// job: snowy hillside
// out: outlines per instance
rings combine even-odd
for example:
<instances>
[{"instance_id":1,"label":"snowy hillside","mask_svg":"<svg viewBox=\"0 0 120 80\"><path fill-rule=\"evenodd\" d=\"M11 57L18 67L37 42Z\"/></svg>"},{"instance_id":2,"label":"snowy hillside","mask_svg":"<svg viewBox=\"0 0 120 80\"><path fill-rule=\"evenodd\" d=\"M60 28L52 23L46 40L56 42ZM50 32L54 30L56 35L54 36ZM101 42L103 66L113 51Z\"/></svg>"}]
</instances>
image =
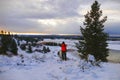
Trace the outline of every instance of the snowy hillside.
<instances>
[{"instance_id":1,"label":"snowy hillside","mask_svg":"<svg viewBox=\"0 0 120 80\"><path fill-rule=\"evenodd\" d=\"M27 53L26 52L21 50L21 49L18 50L19 56L9 57L4 56L0 55L0 80L120 80L120 64L118 63L101 63L101 67L94 67L88 64L88 65L82 60L79 58L76 51L68 51L67 53L67 57L70 59L66 61L62 61L58 56L57 53L60 49L60 47L58 46L49 46L51 52L44 54L39 52ZM44 40L47 41L53 41L61 43L63 41L65 41L68 47L68 49L76 49L74 43L78 41L66 40ZM84 65L86 69L83 72L82 66ZM21 55L22 53L23 57ZM41 48L40 46L39 48ZM35 47L34 48L35 50Z\"/></svg>"}]
</instances>

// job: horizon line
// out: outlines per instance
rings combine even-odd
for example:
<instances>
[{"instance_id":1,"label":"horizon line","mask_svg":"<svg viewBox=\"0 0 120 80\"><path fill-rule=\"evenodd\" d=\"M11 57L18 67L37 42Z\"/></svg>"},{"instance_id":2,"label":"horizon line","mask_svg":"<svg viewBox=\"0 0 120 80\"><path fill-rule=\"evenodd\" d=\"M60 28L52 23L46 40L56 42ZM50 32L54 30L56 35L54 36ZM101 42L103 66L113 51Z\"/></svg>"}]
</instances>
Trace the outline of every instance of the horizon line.
<instances>
[{"instance_id":1,"label":"horizon line","mask_svg":"<svg viewBox=\"0 0 120 80\"><path fill-rule=\"evenodd\" d=\"M31 33L25 32L10 32L10 34L17 35L73 35L74 37L74 35L78 36L82 36L82 34L67 34L55 33L38 33L32 32L34 33L30 32ZM120 34L108 34L111 36L120 36ZM2 34L1 31L0 34ZM6 34L8 34L7 32Z\"/></svg>"}]
</instances>

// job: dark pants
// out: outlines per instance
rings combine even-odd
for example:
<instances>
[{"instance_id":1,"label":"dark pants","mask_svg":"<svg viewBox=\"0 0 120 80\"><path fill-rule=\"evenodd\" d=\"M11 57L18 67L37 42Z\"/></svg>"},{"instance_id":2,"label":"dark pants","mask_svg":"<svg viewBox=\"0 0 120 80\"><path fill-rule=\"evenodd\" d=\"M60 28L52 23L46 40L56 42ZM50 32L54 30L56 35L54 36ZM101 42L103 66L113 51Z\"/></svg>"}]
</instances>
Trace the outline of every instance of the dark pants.
<instances>
[{"instance_id":1,"label":"dark pants","mask_svg":"<svg viewBox=\"0 0 120 80\"><path fill-rule=\"evenodd\" d=\"M62 58L63 60L67 60L66 53L67 52L62 52Z\"/></svg>"}]
</instances>

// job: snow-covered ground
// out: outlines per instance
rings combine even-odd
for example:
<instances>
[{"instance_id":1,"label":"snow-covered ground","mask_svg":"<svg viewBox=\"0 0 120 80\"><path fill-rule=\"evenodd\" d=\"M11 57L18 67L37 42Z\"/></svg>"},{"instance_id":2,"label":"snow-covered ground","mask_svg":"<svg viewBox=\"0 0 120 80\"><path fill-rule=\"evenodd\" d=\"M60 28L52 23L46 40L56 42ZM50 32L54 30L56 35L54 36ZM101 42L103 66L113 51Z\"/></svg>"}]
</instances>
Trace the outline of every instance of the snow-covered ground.
<instances>
[{"instance_id":1,"label":"snow-covered ground","mask_svg":"<svg viewBox=\"0 0 120 80\"><path fill-rule=\"evenodd\" d=\"M37 52L31 53L33 54L26 53L26 52L19 49L18 53L20 54L18 55L24 55L24 56L23 60L20 56L9 57L3 56L0 55L0 80L120 80L120 64L118 63L101 63L101 67L94 67L90 65L86 65L84 61L79 58L76 51L71 51L67 52L67 57L70 59L66 61L61 61L57 54L57 53L60 49L60 47L56 46L49 46L51 51L51 52L45 54ZM74 43L78 41L74 40L65 40L59 39L61 40L56 39L54 40L44 40L47 41L52 41L61 43L64 40L68 47L68 49L75 49L75 45ZM86 66L86 69L83 71L82 67L83 65ZM20 61L24 60L24 62L23 63Z\"/></svg>"},{"instance_id":2,"label":"snow-covered ground","mask_svg":"<svg viewBox=\"0 0 120 80\"><path fill-rule=\"evenodd\" d=\"M110 50L109 49L109 54L108 59L113 62L119 62L120 64L120 41L108 41L108 47Z\"/></svg>"},{"instance_id":3,"label":"snow-covered ground","mask_svg":"<svg viewBox=\"0 0 120 80\"><path fill-rule=\"evenodd\" d=\"M108 43L108 48L114 50L120 50L120 41L108 41L109 45Z\"/></svg>"}]
</instances>

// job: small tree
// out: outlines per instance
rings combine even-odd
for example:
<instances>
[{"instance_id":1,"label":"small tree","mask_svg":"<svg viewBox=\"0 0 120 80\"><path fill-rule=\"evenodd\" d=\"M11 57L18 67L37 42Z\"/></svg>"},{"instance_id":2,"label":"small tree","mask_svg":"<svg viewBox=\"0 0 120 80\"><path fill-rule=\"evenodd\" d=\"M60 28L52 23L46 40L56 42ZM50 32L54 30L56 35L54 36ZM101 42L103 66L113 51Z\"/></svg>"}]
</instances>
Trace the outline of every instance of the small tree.
<instances>
[{"instance_id":1,"label":"small tree","mask_svg":"<svg viewBox=\"0 0 120 80\"><path fill-rule=\"evenodd\" d=\"M28 52L31 53L33 52L32 49L31 45L29 44L28 48Z\"/></svg>"},{"instance_id":2,"label":"small tree","mask_svg":"<svg viewBox=\"0 0 120 80\"><path fill-rule=\"evenodd\" d=\"M7 32L1 31L2 35L1 33L1 45L2 43L1 48L0 52L2 52L0 54L4 54L7 55L7 51L9 51L13 53L15 55L17 55L17 49L18 51L17 46L17 45L14 38L12 37L14 36L11 36L10 32ZM7 33L9 34L6 34Z\"/></svg>"},{"instance_id":3,"label":"small tree","mask_svg":"<svg viewBox=\"0 0 120 80\"><path fill-rule=\"evenodd\" d=\"M20 47L22 50L26 50L26 44L21 44Z\"/></svg>"},{"instance_id":4,"label":"small tree","mask_svg":"<svg viewBox=\"0 0 120 80\"><path fill-rule=\"evenodd\" d=\"M107 61L108 52L107 45L108 47L107 42L108 34L104 32L104 26L103 24L107 19L106 15L103 19L101 18L102 14L102 10L100 10L100 4L96 1L92 4L91 9L85 16L85 19L84 24L85 28L81 27L80 28L82 34L84 39L85 40L81 41L76 45L78 49L78 52L81 52L82 54L81 56L87 60L88 53L89 54L95 55L94 56L96 60L97 61L101 60L102 61Z\"/></svg>"},{"instance_id":5,"label":"small tree","mask_svg":"<svg viewBox=\"0 0 120 80\"><path fill-rule=\"evenodd\" d=\"M43 47L43 52L46 53L47 53L47 49L44 45Z\"/></svg>"},{"instance_id":6,"label":"small tree","mask_svg":"<svg viewBox=\"0 0 120 80\"><path fill-rule=\"evenodd\" d=\"M6 54L7 51L10 43L11 43L12 37L11 36L6 34L7 33L3 33L1 37L2 49L2 53L5 54Z\"/></svg>"},{"instance_id":7,"label":"small tree","mask_svg":"<svg viewBox=\"0 0 120 80\"><path fill-rule=\"evenodd\" d=\"M48 46L46 50L48 51L46 52L50 52L50 50Z\"/></svg>"},{"instance_id":8,"label":"small tree","mask_svg":"<svg viewBox=\"0 0 120 80\"><path fill-rule=\"evenodd\" d=\"M10 45L11 51L14 55L18 55L17 50L18 52L17 44L13 38L11 41L11 47Z\"/></svg>"}]
</instances>

